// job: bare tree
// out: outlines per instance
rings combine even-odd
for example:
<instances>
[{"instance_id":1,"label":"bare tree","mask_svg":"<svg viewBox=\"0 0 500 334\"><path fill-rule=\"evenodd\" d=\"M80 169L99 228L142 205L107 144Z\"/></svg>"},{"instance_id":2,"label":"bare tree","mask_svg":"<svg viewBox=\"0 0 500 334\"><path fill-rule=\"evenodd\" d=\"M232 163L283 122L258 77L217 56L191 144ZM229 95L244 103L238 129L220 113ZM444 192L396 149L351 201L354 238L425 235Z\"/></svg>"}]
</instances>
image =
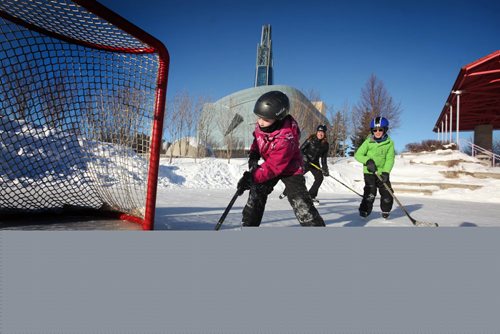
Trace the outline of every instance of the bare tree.
<instances>
[{"instance_id":1,"label":"bare tree","mask_svg":"<svg viewBox=\"0 0 500 334\"><path fill-rule=\"evenodd\" d=\"M313 89L308 89L310 90L307 90L305 95L309 101L313 102L316 101L321 101L321 97L319 92Z\"/></svg>"},{"instance_id":2,"label":"bare tree","mask_svg":"<svg viewBox=\"0 0 500 334\"><path fill-rule=\"evenodd\" d=\"M181 152L182 146L181 140L182 136L186 134L187 125L191 122L189 118L192 113L193 98L186 92L182 92L175 95L173 102L169 103L167 108L168 120L164 125L165 132L172 142L172 146L170 148L170 163L172 162L174 154L174 145L178 145L179 154Z\"/></svg>"},{"instance_id":3,"label":"bare tree","mask_svg":"<svg viewBox=\"0 0 500 334\"><path fill-rule=\"evenodd\" d=\"M96 102L88 102L84 108L85 112L86 128L92 136L102 141L121 145L135 149L149 147L149 134L142 133L142 106L144 106L146 98L142 92L131 87L123 87L115 91L102 90L98 96ZM45 96L50 106L51 94Z\"/></svg>"},{"instance_id":4,"label":"bare tree","mask_svg":"<svg viewBox=\"0 0 500 334\"><path fill-rule=\"evenodd\" d=\"M35 79L37 76L37 67L30 62L28 62L21 64L15 64L9 67L0 66L0 94L2 106L0 113L2 115L11 114L18 119L26 119L30 114L29 107L30 101L32 101L36 94Z\"/></svg>"},{"instance_id":5,"label":"bare tree","mask_svg":"<svg viewBox=\"0 0 500 334\"><path fill-rule=\"evenodd\" d=\"M330 149L329 156L345 156L346 145L346 141L348 136L348 126L347 122L348 118L348 106L349 105L345 104L338 110L336 112L332 106L332 111L330 114L331 130L327 132L330 145Z\"/></svg>"},{"instance_id":6,"label":"bare tree","mask_svg":"<svg viewBox=\"0 0 500 334\"><path fill-rule=\"evenodd\" d=\"M295 105L291 112L292 117L296 120L298 124L301 131L302 135L301 139L303 139L313 133L314 133L317 125L312 120L312 115L310 114L308 106L302 103L302 99L298 97L294 97L293 100L295 103Z\"/></svg>"},{"instance_id":7,"label":"bare tree","mask_svg":"<svg viewBox=\"0 0 500 334\"><path fill-rule=\"evenodd\" d=\"M70 109L76 98L72 93L76 88L74 88L69 80L69 74L64 71L60 71L51 78L49 84L45 84L38 89L40 102L42 107L41 110L46 124L52 127L56 127L61 125L67 115L69 109ZM113 112L114 117L118 116L118 112Z\"/></svg>"},{"instance_id":8,"label":"bare tree","mask_svg":"<svg viewBox=\"0 0 500 334\"><path fill-rule=\"evenodd\" d=\"M390 120L391 129L397 128L399 124L400 115L402 111L400 103L395 103L393 99L386 89L384 83L373 74L372 73L361 92L361 98L357 105L354 106L352 111L353 133L351 137L354 148L359 147L369 133L369 124L372 119L378 116L382 116Z\"/></svg>"},{"instance_id":9,"label":"bare tree","mask_svg":"<svg viewBox=\"0 0 500 334\"><path fill-rule=\"evenodd\" d=\"M217 119L218 129L223 136L222 143L221 143L224 148L224 156L228 159L228 163L229 163L235 149L241 149L243 145L242 141L236 137L233 130L239 124L244 120L238 113L238 109L232 97L229 101L229 105L225 109L224 107L220 109L217 115Z\"/></svg>"},{"instance_id":10,"label":"bare tree","mask_svg":"<svg viewBox=\"0 0 500 334\"><path fill-rule=\"evenodd\" d=\"M352 125L351 134L352 132L351 138L352 144L355 151L363 142L366 138L370 132L370 122L373 117L371 112L367 109L363 111L361 110L357 110L353 107L351 114L351 127Z\"/></svg>"},{"instance_id":11,"label":"bare tree","mask_svg":"<svg viewBox=\"0 0 500 334\"><path fill-rule=\"evenodd\" d=\"M202 102L200 96L196 99L188 94L187 97L188 101L190 101L187 105L184 116L185 122L185 126L183 135L186 139L186 143L185 147L184 156L187 156L190 146L191 138L195 136L196 126L197 120L201 112L202 106Z\"/></svg>"},{"instance_id":12,"label":"bare tree","mask_svg":"<svg viewBox=\"0 0 500 334\"><path fill-rule=\"evenodd\" d=\"M196 158L201 157L200 147L206 147L211 140L213 128L212 124L215 116L212 103L208 102L209 99L203 98L199 98L196 109L200 108L199 109L197 125L197 147Z\"/></svg>"},{"instance_id":13,"label":"bare tree","mask_svg":"<svg viewBox=\"0 0 500 334\"><path fill-rule=\"evenodd\" d=\"M177 107L174 110L174 115L173 119L176 127L175 133L177 133L177 141L179 149L179 154L182 155L182 139L186 134L188 129L188 125L191 121L189 120L191 113L193 101L191 96L186 92L182 92L184 93L179 94L174 101L174 105ZM188 146L188 142L185 143L186 150Z\"/></svg>"}]
</instances>

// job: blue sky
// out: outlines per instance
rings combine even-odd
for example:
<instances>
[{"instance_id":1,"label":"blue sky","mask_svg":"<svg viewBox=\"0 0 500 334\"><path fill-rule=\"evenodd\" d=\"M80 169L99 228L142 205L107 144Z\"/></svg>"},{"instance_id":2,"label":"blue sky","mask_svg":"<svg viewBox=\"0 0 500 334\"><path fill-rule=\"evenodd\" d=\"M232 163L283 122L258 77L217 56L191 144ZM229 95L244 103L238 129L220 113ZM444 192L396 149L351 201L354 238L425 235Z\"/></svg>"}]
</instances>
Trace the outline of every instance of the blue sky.
<instances>
[{"instance_id":1,"label":"blue sky","mask_svg":"<svg viewBox=\"0 0 500 334\"><path fill-rule=\"evenodd\" d=\"M395 101L402 104L401 127L390 131L399 152L407 143L436 138L432 130L461 67L500 48L500 1L471 1L319 1L315 0L301 1L231 1L215 0L209 1L179 0L101 0L103 4L162 41L168 49L171 57L167 99L184 90L193 96L206 96L216 100L233 92L253 86L256 51L263 23L272 25L275 84L289 85L306 92L314 89L328 105L337 108L345 104L353 105L358 102L362 88L371 74L375 74L384 84ZM461 138L471 137L471 133L464 133Z\"/></svg>"}]
</instances>

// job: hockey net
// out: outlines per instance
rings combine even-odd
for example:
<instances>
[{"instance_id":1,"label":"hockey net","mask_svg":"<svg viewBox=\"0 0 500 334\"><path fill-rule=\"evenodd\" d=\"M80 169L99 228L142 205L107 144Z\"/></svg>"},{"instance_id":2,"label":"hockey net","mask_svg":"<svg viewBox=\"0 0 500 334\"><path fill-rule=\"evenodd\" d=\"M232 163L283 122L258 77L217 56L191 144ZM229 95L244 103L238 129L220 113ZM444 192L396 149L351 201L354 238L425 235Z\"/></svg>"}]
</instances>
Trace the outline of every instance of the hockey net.
<instances>
[{"instance_id":1,"label":"hockey net","mask_svg":"<svg viewBox=\"0 0 500 334\"><path fill-rule=\"evenodd\" d=\"M138 222L146 229L153 229L156 192L168 69L168 52L161 42L93 0L68 1L64 0L1 0L0 8L0 217L13 214L29 214L50 212L63 213L68 209L89 210L108 214L113 212L118 218Z\"/></svg>"}]
</instances>

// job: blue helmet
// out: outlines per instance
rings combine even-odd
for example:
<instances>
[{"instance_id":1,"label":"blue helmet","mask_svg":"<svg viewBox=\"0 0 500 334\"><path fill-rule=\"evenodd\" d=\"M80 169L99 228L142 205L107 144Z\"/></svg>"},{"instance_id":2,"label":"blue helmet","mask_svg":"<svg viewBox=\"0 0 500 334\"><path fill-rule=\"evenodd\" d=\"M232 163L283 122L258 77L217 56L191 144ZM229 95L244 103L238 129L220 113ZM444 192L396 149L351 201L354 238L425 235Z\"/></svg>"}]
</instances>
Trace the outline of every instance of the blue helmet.
<instances>
[{"instance_id":1,"label":"blue helmet","mask_svg":"<svg viewBox=\"0 0 500 334\"><path fill-rule=\"evenodd\" d=\"M375 128L383 128L386 133L389 127L389 121L384 117L379 116L371 120L370 125L370 129L372 130Z\"/></svg>"}]
</instances>

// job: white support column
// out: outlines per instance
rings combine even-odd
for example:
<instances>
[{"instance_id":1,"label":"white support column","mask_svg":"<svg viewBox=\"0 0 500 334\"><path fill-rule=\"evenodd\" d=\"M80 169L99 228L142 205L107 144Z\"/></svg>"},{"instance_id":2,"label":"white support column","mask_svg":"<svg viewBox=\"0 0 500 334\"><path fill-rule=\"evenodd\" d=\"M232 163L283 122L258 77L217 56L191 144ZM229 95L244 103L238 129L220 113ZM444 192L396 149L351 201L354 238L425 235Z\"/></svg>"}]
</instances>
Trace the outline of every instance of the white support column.
<instances>
[{"instance_id":1,"label":"white support column","mask_svg":"<svg viewBox=\"0 0 500 334\"><path fill-rule=\"evenodd\" d=\"M443 142L444 138L444 124L442 120L441 125L441 142Z\"/></svg>"},{"instance_id":2,"label":"white support column","mask_svg":"<svg viewBox=\"0 0 500 334\"><path fill-rule=\"evenodd\" d=\"M454 142L453 141L452 133L453 117L453 109L451 105L450 105L449 109L450 117L450 143Z\"/></svg>"},{"instance_id":3,"label":"white support column","mask_svg":"<svg viewBox=\"0 0 500 334\"><path fill-rule=\"evenodd\" d=\"M448 137L448 114L445 114L445 119L444 123L445 127L444 134L445 135L444 137L444 141L445 143Z\"/></svg>"},{"instance_id":4,"label":"white support column","mask_svg":"<svg viewBox=\"0 0 500 334\"><path fill-rule=\"evenodd\" d=\"M460 149L459 134L459 125L460 107L460 96L462 92L463 91L458 90L456 91L452 91L452 93L456 94L457 98L457 107L456 116L457 114L456 121L456 139L458 148Z\"/></svg>"}]
</instances>

